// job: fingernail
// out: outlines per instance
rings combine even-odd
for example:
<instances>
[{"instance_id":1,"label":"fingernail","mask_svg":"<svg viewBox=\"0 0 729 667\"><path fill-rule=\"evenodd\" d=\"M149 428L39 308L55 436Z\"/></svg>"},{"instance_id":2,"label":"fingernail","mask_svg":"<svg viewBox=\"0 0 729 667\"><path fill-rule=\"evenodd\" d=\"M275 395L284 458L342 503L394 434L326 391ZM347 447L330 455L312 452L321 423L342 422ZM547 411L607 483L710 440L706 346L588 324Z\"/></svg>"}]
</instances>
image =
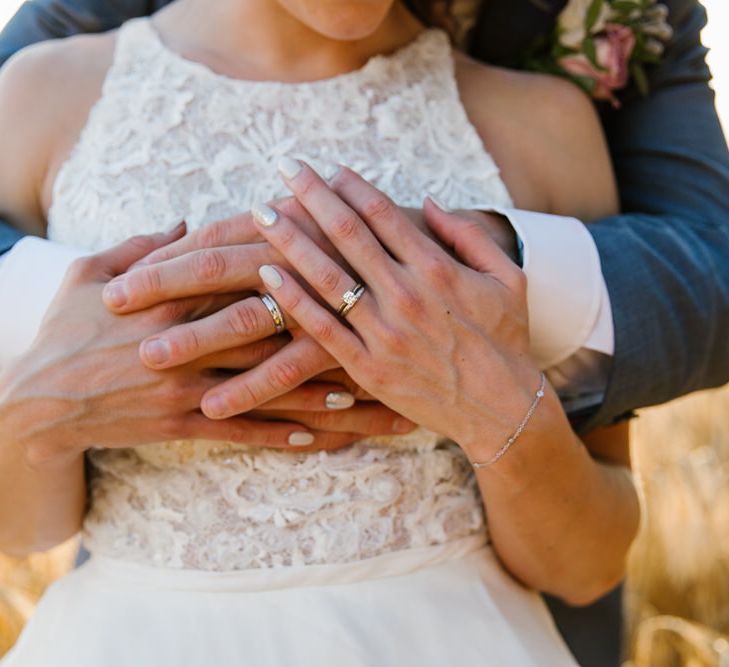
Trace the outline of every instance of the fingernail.
<instances>
[{"instance_id":1,"label":"fingernail","mask_svg":"<svg viewBox=\"0 0 729 667\"><path fill-rule=\"evenodd\" d=\"M210 418L222 418L226 416L227 410L226 400L221 396L215 395L205 399L203 409L204 414Z\"/></svg>"},{"instance_id":2,"label":"fingernail","mask_svg":"<svg viewBox=\"0 0 729 667\"><path fill-rule=\"evenodd\" d=\"M105 302L115 307L122 307L127 303L128 297L126 284L123 279L108 283L104 288L103 295Z\"/></svg>"},{"instance_id":3,"label":"fingernail","mask_svg":"<svg viewBox=\"0 0 729 667\"><path fill-rule=\"evenodd\" d=\"M452 212L450 208L441 203L437 198L432 195L427 195L430 200L437 208L446 213L448 213Z\"/></svg>"},{"instance_id":4,"label":"fingernail","mask_svg":"<svg viewBox=\"0 0 729 667\"><path fill-rule=\"evenodd\" d=\"M315 438L313 434L305 432L294 432L289 435L288 440L288 444L292 446L307 446L313 444Z\"/></svg>"},{"instance_id":5,"label":"fingernail","mask_svg":"<svg viewBox=\"0 0 729 667\"><path fill-rule=\"evenodd\" d=\"M404 418L398 418L394 420L392 428L395 433L408 433L412 431L417 426L412 422Z\"/></svg>"},{"instance_id":6,"label":"fingernail","mask_svg":"<svg viewBox=\"0 0 729 667\"><path fill-rule=\"evenodd\" d=\"M278 218L277 212L266 204L257 204L252 207L251 212L255 220L264 227L269 227L273 225L277 222Z\"/></svg>"},{"instance_id":7,"label":"fingernail","mask_svg":"<svg viewBox=\"0 0 729 667\"><path fill-rule=\"evenodd\" d=\"M168 362L171 353L168 341L161 339L152 339L143 343L142 349L142 353L146 360L158 365Z\"/></svg>"},{"instance_id":8,"label":"fingernail","mask_svg":"<svg viewBox=\"0 0 729 667\"><path fill-rule=\"evenodd\" d=\"M332 410L341 410L349 408L353 406L355 402L355 397L348 392L341 391L339 392L330 392L325 398L325 404L327 409Z\"/></svg>"},{"instance_id":9,"label":"fingernail","mask_svg":"<svg viewBox=\"0 0 729 667\"><path fill-rule=\"evenodd\" d=\"M277 167L280 173L287 179L293 179L299 174L303 166L300 161L291 158L287 156L283 156L278 162Z\"/></svg>"},{"instance_id":10,"label":"fingernail","mask_svg":"<svg viewBox=\"0 0 729 667\"><path fill-rule=\"evenodd\" d=\"M279 289L283 284L283 279L280 273L276 269L276 268L270 265L262 265L258 271L259 275L265 285L273 289Z\"/></svg>"}]
</instances>

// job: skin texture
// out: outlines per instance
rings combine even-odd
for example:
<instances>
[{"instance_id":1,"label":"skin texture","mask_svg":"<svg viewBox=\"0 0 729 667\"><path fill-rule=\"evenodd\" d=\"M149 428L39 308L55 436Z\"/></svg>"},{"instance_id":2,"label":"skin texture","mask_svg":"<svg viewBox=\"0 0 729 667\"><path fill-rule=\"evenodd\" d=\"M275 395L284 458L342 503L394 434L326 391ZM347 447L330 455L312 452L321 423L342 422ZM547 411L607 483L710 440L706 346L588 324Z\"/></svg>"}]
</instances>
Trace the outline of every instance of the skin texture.
<instances>
[{"instance_id":1,"label":"skin texture","mask_svg":"<svg viewBox=\"0 0 729 667\"><path fill-rule=\"evenodd\" d=\"M256 228L249 217L243 226L247 244L261 234L281 253L265 260L270 249L260 245L247 250L250 264L275 264L285 280L281 289L270 286L292 317L293 344L317 364L291 356L284 364L273 359L235 382L203 388L198 398L212 425L283 395L300 380L341 365L364 390L387 405L390 420L397 411L456 440L474 460L485 460L500 446L526 412L539 378L527 354L524 278L486 234L499 221L479 219L456 226L453 218L426 205L424 216L431 233L466 263L461 265L413 225L410 217L345 169L329 188L305 169L309 181L288 181L297 201L277 205L299 240L288 244L276 231L286 227ZM597 597L622 576L626 551L637 525L637 504L631 484L614 463L625 460L627 441L620 429L602 437L610 464L598 464L570 429L556 397L550 390L517 447L495 467L478 473L495 547L508 570L527 584L580 603ZM318 2L287 0L287 6L262 0L221 0L212 7L198 0L174 3L154 20L168 46L227 75L251 79L311 80L360 67L374 53L388 53L411 41L422 27L398 4L383 0L332 3L338 12L321 13ZM517 205L589 218L617 210L615 190L604 140L589 102L567 83L477 65L459 56L456 71L464 94L464 107L489 150L503 163L503 177ZM40 142L46 152L7 151L28 156L26 165L12 164L17 179L0 192L2 210L26 228L43 232L54 179L99 92L113 47L113 34L38 47L12 63L0 78L0 127L15 128L25 142ZM6 531L6 542L20 551L49 543L80 524L80 452L42 440L37 447L22 441L5 448L14 453L0 463L10 490L0 505L26 521L28 530ZM214 295L241 295L266 288L247 265L242 274L229 269L241 263L241 242L223 225L177 243L177 253L161 272L157 254L103 292L109 308L145 313L154 301L145 285L162 288L165 299L177 295L185 266L195 267ZM195 325L203 344L191 348L178 328L167 335L168 361L156 363L147 344L140 348L143 359L164 377L201 362L195 359L270 335L272 324L263 311L245 310L245 298ZM344 271L356 270L368 284L367 296L352 313L351 324L366 315L374 335L353 359L335 337L334 319L325 328L311 313L327 313L297 286L294 268L318 292L324 284L311 268L330 254ZM112 250L111 265L92 277L97 289L143 257L141 253L121 261ZM31 386L11 379L3 387L8 424L20 414L17 386ZM430 332L397 327L420 314L443 325ZM204 250L198 244L205 234L219 234L216 251ZM351 32L361 29L364 17L385 16L368 34ZM77 103L51 105L55 99L68 99L68 86L78 87ZM388 237L383 221L394 224L409 244ZM334 307L343 280L324 297ZM141 338L163 339L160 324ZM48 516L64 531L49 532ZM380 241L394 252L391 260L379 245ZM216 322L231 325L215 335ZM412 359L427 359L428 366L413 365ZM351 212L331 216L345 204ZM0 159L0 174L11 168ZM328 219L336 222L335 230L321 222ZM476 94L489 103L475 105ZM38 344L51 346L43 335Z\"/></svg>"},{"instance_id":2,"label":"skin texture","mask_svg":"<svg viewBox=\"0 0 729 667\"><path fill-rule=\"evenodd\" d=\"M297 280L283 268L267 266L260 269L268 289L307 332L327 349L359 385L395 410L460 444L471 461L490 461L526 415L539 385L539 371L528 355L525 278L479 225L454 224L454 218L427 201L424 215L432 233L464 263L460 263L425 234L416 229L389 199L347 169L341 170L331 188L306 165L295 175L285 174L286 183L352 268L344 269L320 250L290 218L264 205L254 209L261 232L302 276ZM476 471L495 549L510 572L530 586L562 597L573 604L589 603L614 586L623 576L626 553L637 529L639 511L636 493L624 467L628 459L626 426L608 428L593 437L601 461L596 460L570 428L555 392L549 389L515 446L493 465ZM330 312L341 304L341 294L361 280L368 289L343 321ZM302 288L301 278L313 288L329 309ZM215 413L218 407L213 401L208 410Z\"/></svg>"}]
</instances>

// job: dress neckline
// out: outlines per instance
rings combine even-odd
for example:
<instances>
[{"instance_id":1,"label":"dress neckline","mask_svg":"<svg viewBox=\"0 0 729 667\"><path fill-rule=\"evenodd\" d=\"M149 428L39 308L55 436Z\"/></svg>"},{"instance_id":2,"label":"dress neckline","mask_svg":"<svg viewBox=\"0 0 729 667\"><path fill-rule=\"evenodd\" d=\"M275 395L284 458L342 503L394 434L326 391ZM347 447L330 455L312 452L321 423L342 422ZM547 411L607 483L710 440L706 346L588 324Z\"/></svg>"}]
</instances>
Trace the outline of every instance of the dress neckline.
<instances>
[{"instance_id":1,"label":"dress neckline","mask_svg":"<svg viewBox=\"0 0 729 667\"><path fill-rule=\"evenodd\" d=\"M371 73L379 71L382 65L391 65L408 60L414 54L428 49L430 45L438 42L450 45L449 36L440 28L425 28L410 42L387 54L377 54L371 57L359 68L330 77L307 81L287 82L275 80L257 80L237 78L217 72L204 63L187 58L167 45L150 17L143 17L129 22L139 26L161 54L179 66L204 77L230 85L250 88L269 87L273 86L293 90L303 87L310 88L325 88L368 79Z\"/></svg>"}]
</instances>

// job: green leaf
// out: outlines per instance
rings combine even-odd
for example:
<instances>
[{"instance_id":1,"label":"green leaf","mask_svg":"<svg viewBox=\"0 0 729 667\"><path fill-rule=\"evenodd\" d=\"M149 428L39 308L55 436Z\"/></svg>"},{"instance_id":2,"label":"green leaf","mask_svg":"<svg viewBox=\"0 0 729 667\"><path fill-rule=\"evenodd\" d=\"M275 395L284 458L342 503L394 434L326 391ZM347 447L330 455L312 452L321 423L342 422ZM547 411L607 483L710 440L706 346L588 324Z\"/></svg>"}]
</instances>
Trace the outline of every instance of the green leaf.
<instances>
[{"instance_id":1,"label":"green leaf","mask_svg":"<svg viewBox=\"0 0 729 667\"><path fill-rule=\"evenodd\" d=\"M584 40L583 45L583 49L585 54L591 63L596 67L601 69L597 61L596 47L593 39L589 37Z\"/></svg>"},{"instance_id":2,"label":"green leaf","mask_svg":"<svg viewBox=\"0 0 729 667\"><path fill-rule=\"evenodd\" d=\"M600 16L604 4L604 0L593 0L586 15L585 24L586 29L589 34Z\"/></svg>"}]
</instances>

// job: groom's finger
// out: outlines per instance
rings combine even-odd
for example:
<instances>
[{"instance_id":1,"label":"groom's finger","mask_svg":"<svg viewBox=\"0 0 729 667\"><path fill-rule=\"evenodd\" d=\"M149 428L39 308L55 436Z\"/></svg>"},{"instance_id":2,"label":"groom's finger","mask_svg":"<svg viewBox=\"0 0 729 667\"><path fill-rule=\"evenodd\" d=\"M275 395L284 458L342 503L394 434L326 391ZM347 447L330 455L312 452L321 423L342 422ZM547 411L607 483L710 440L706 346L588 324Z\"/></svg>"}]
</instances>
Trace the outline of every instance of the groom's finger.
<instances>
[{"instance_id":1,"label":"groom's finger","mask_svg":"<svg viewBox=\"0 0 729 667\"><path fill-rule=\"evenodd\" d=\"M276 333L276 327L270 312L259 297L255 296L238 301L200 319L175 326L143 341L140 346L140 358L145 365L156 370L174 367L199 359L213 353L262 340Z\"/></svg>"},{"instance_id":2,"label":"groom's finger","mask_svg":"<svg viewBox=\"0 0 729 667\"><path fill-rule=\"evenodd\" d=\"M268 258L281 257L267 243L253 244L196 250L171 260L143 267L116 277L104 288L103 297L106 306L113 312L121 314L142 310L162 302L191 296L256 290L261 284L256 268Z\"/></svg>"}]
</instances>

